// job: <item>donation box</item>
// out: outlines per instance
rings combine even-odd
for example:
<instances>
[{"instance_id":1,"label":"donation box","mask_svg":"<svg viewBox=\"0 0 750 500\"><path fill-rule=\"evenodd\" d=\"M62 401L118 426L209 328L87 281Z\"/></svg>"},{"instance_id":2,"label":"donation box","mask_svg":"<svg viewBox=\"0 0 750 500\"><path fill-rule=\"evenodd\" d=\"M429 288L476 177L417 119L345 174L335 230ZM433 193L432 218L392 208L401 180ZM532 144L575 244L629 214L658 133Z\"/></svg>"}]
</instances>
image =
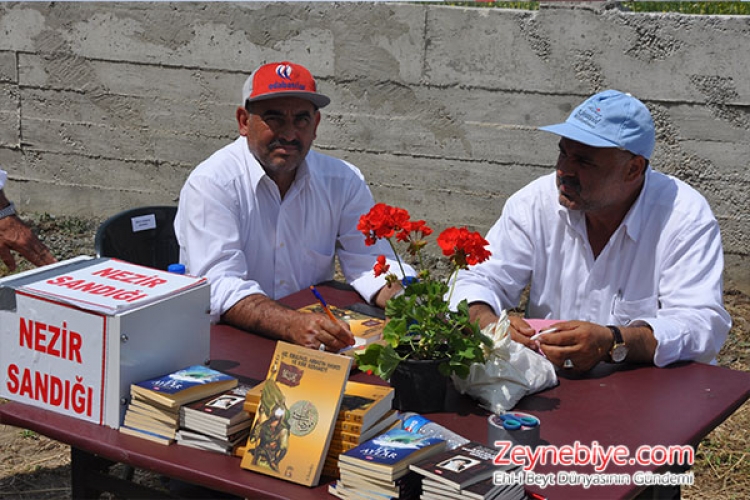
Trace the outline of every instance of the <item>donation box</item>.
<instances>
[{"instance_id":1,"label":"donation box","mask_svg":"<svg viewBox=\"0 0 750 500\"><path fill-rule=\"evenodd\" d=\"M0 279L0 397L27 404L113 428L119 428L128 402L131 383L154 377L192 365L208 363L210 352L210 295L207 279L170 273L109 258L79 257Z\"/></svg>"}]
</instances>

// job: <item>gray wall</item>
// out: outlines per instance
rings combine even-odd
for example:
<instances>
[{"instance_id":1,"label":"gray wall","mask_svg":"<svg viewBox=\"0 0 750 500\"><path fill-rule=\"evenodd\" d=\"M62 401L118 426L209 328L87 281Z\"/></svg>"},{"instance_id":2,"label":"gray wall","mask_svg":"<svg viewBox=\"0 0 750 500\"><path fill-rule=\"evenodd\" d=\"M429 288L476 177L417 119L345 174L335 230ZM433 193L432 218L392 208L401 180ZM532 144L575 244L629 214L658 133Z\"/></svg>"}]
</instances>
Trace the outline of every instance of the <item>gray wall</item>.
<instances>
[{"instance_id":1,"label":"gray wall","mask_svg":"<svg viewBox=\"0 0 750 500\"><path fill-rule=\"evenodd\" d=\"M399 204L438 228L461 223L485 232L497 217L508 194L550 170L556 156L556 137L536 131L535 126L561 121L584 97L609 87L631 92L651 108L659 132L653 165L691 183L707 197L721 223L730 282L745 288L750 281L746 263L750 236L748 156L750 152L750 18L635 14L595 4L544 7L536 12L413 4L253 3L62 3L0 3L0 162L10 174L9 194L27 211L83 215L108 215L135 205L175 202L182 183L194 165L236 136L234 113L243 80L258 63L287 59L307 65L334 102L325 109L316 148L351 161L364 171L378 200Z\"/></svg>"}]
</instances>

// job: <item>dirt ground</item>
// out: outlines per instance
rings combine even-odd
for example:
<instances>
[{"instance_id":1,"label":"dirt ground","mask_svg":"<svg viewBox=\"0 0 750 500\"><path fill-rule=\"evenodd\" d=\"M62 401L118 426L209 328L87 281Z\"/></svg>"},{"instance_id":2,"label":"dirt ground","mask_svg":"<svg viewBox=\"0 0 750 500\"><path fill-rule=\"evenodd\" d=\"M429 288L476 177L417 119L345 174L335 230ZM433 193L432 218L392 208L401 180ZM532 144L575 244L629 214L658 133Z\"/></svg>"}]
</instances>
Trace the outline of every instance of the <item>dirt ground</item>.
<instances>
[{"instance_id":1,"label":"dirt ground","mask_svg":"<svg viewBox=\"0 0 750 500\"><path fill-rule=\"evenodd\" d=\"M70 454L69 447L32 432L12 427L0 425L0 500L57 500L70 498ZM695 486L682 488L682 497L686 499L738 500L750 498L750 403L746 403L740 409L708 435L700 444L694 466ZM78 255L93 255L93 234L100 221L41 215L27 218L60 260ZM734 325L719 356L719 364L737 370L750 371L750 296L732 287L731 283L727 283L725 294L726 307L732 316ZM153 475L137 471L136 481L154 486L155 482ZM8 273L0 263L0 277ZM28 268L27 264L21 263L20 269ZM102 496L109 500L109 495Z\"/></svg>"}]
</instances>

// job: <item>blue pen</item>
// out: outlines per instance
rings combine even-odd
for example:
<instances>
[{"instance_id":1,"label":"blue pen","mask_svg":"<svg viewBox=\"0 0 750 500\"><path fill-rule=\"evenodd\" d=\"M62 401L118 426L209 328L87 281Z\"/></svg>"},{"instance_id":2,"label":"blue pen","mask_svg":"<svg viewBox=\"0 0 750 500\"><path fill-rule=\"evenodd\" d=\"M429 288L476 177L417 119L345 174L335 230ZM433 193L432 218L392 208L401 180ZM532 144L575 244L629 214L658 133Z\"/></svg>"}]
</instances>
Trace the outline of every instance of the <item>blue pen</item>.
<instances>
[{"instance_id":1,"label":"blue pen","mask_svg":"<svg viewBox=\"0 0 750 500\"><path fill-rule=\"evenodd\" d=\"M336 318L331 311L323 298L314 286L310 285L310 289L321 305L325 312L328 316L333 322L337 322Z\"/></svg>"}]
</instances>

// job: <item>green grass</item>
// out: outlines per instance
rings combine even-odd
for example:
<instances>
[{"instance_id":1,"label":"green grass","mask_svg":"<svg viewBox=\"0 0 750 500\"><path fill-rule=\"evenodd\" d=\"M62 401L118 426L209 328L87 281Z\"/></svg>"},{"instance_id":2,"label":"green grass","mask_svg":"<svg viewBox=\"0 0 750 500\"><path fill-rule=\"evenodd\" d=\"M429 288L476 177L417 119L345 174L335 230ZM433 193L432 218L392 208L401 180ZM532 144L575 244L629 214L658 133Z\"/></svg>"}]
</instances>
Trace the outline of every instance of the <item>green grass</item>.
<instances>
[{"instance_id":1,"label":"green grass","mask_svg":"<svg viewBox=\"0 0 750 500\"><path fill-rule=\"evenodd\" d=\"M750 15L750 1L710 1L698 2L676 1L625 1L620 3L624 9L634 12L651 12L676 13L694 15ZM495 8L527 10L539 10L540 1L505 1L489 2L478 0L476 1L454 2L435 2L447 5L457 6Z\"/></svg>"}]
</instances>

